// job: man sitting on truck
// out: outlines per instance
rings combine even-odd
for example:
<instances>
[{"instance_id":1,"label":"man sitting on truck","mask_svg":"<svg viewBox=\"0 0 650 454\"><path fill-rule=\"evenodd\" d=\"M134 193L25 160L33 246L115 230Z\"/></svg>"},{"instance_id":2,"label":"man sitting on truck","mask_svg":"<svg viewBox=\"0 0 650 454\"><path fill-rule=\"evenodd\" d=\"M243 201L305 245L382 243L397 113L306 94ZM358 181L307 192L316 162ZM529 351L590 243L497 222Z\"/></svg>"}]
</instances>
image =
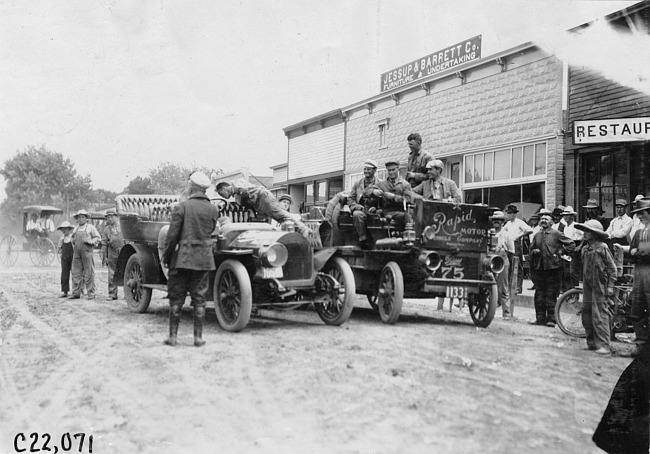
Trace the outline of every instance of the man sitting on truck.
<instances>
[{"instance_id":1,"label":"man sitting on truck","mask_svg":"<svg viewBox=\"0 0 650 454\"><path fill-rule=\"evenodd\" d=\"M455 182L442 176L444 165L442 161L438 159L432 159L426 165L428 173L428 178L413 189L414 199L421 198L426 200L449 201L447 202L461 203L462 199L462 194Z\"/></svg>"},{"instance_id":2,"label":"man sitting on truck","mask_svg":"<svg viewBox=\"0 0 650 454\"><path fill-rule=\"evenodd\" d=\"M386 163L387 179L376 184L376 188L372 190L372 195L380 200L380 205L383 209L382 214L384 217L391 218L398 230L403 230L405 227L405 211L404 202L408 203L412 203L413 199L413 192L410 184L399 175L399 162L392 160Z\"/></svg>"},{"instance_id":3,"label":"man sitting on truck","mask_svg":"<svg viewBox=\"0 0 650 454\"><path fill-rule=\"evenodd\" d=\"M242 179L229 182L222 182L217 185L216 189L220 196L226 199L233 197L238 204L254 209L256 213L264 215L269 217L280 223L289 221L295 224L297 231L307 238L311 234L311 230L303 223L283 208L270 192L266 189L262 187L253 185Z\"/></svg>"}]
</instances>

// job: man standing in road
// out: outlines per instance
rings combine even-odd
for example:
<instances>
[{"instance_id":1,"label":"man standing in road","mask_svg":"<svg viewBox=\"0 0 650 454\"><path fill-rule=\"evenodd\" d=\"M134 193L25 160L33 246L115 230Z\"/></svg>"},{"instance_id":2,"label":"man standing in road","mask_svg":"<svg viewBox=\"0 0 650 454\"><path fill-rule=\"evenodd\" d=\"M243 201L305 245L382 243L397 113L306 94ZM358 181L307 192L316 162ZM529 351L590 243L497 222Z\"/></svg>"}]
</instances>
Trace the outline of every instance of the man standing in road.
<instances>
[{"instance_id":1,"label":"man standing in road","mask_svg":"<svg viewBox=\"0 0 650 454\"><path fill-rule=\"evenodd\" d=\"M511 238L502 228L506 218L505 214L501 211L495 211L491 217L494 233L494 237L497 242L495 252L504 259L504 268L502 272L496 275L496 279L498 296L498 303L502 309L502 319L509 320L513 315L513 309L510 298L509 279L509 257L514 251L514 243Z\"/></svg>"},{"instance_id":2,"label":"man standing in road","mask_svg":"<svg viewBox=\"0 0 650 454\"><path fill-rule=\"evenodd\" d=\"M358 235L359 247L364 248L368 248L366 223L367 215L367 211L370 207L370 199L372 196L371 192L376 186L379 181L376 176L377 164L373 159L368 159L364 162L363 173L364 177L356 182L354 184L347 199L348 205L352 214L353 224Z\"/></svg>"},{"instance_id":3,"label":"man standing in road","mask_svg":"<svg viewBox=\"0 0 650 454\"><path fill-rule=\"evenodd\" d=\"M88 211L81 209L73 216L76 220L77 224L72 233L73 252L72 273L72 291L70 299L80 299L83 284L86 288L87 298L90 300L95 298L95 291L93 247L100 243L101 237L95 226L88 222L89 216Z\"/></svg>"},{"instance_id":4,"label":"man standing in road","mask_svg":"<svg viewBox=\"0 0 650 454\"><path fill-rule=\"evenodd\" d=\"M412 133L407 137L408 145L411 150L409 154L405 178L413 188L417 186L428 178L426 164L433 159L433 156L429 153L421 149L422 139L419 133Z\"/></svg>"},{"instance_id":5,"label":"man standing in road","mask_svg":"<svg viewBox=\"0 0 650 454\"><path fill-rule=\"evenodd\" d=\"M106 211L106 225L103 230L101 238L102 250L102 255L103 259L107 265L108 271L108 295L107 300L118 300L118 288L114 281L115 272L120 251L124 244L118 220L117 213L113 210Z\"/></svg>"},{"instance_id":6,"label":"man standing in road","mask_svg":"<svg viewBox=\"0 0 650 454\"><path fill-rule=\"evenodd\" d=\"M252 208L256 213L267 216L281 224L281 223L289 221L295 224L297 231L307 238L311 235L311 230L300 220L294 215L285 210L267 189L259 186L255 186L242 179L234 181L218 183L216 189L219 195L225 199L234 197L236 202L240 205Z\"/></svg>"},{"instance_id":7,"label":"man standing in road","mask_svg":"<svg viewBox=\"0 0 650 454\"><path fill-rule=\"evenodd\" d=\"M514 263L514 257L519 257L519 262L517 268L516 295L522 293L523 281L523 254L522 237L531 233L532 233L532 229L524 220L517 218L518 209L516 205L509 204L506 208L505 212L508 219L503 228L511 237L515 244L515 252L510 261L510 286L512 286L512 280L515 272Z\"/></svg>"},{"instance_id":8,"label":"man standing in road","mask_svg":"<svg viewBox=\"0 0 650 454\"><path fill-rule=\"evenodd\" d=\"M201 172L193 172L188 180L189 198L175 206L166 238L162 261L169 269L168 292L170 308L169 315L170 320L169 337L164 343L171 346L176 345L181 312L186 296L189 291L193 308L194 332L194 345L200 347L206 343L202 338L203 323L205 316L205 301L209 283L209 271L216 270L212 248L211 235L217 225L219 212L216 207L212 205L205 193L211 182L208 176Z\"/></svg>"},{"instance_id":9,"label":"man standing in road","mask_svg":"<svg viewBox=\"0 0 650 454\"><path fill-rule=\"evenodd\" d=\"M642 198L637 201L636 209L631 212L637 214L644 227L636 231L635 235L630 244L630 254L634 263L633 297L630 316L633 328L636 336L635 345L632 355L636 356L643 346L647 343L650 336L650 325L649 321L650 307L650 198Z\"/></svg>"},{"instance_id":10,"label":"man standing in road","mask_svg":"<svg viewBox=\"0 0 650 454\"><path fill-rule=\"evenodd\" d=\"M611 221L609 226L606 231L611 241L612 245L616 245L625 246L629 245L628 237L633 226L633 220L626 213L626 208L628 204L625 199L617 199L615 205L617 216ZM619 247L613 247L614 260L617 267L617 276L623 276L623 266L624 256L623 249Z\"/></svg>"},{"instance_id":11,"label":"man standing in road","mask_svg":"<svg viewBox=\"0 0 650 454\"><path fill-rule=\"evenodd\" d=\"M575 243L559 231L552 228L553 220L550 210L542 209L540 213L540 225L542 229L533 237L530 254L531 270L531 275L535 288L534 302L536 315L536 320L529 323L538 325L555 326L555 306L560 286L562 270L562 260L560 256L575 249Z\"/></svg>"},{"instance_id":12,"label":"man standing in road","mask_svg":"<svg viewBox=\"0 0 650 454\"><path fill-rule=\"evenodd\" d=\"M563 259L563 266L564 268L561 292L564 292L579 285L581 274L581 247L584 235L583 230L578 229L575 221L576 213L571 206L567 206L562 213L563 219L565 224L562 232L575 243L576 249L566 256L571 260Z\"/></svg>"},{"instance_id":13,"label":"man standing in road","mask_svg":"<svg viewBox=\"0 0 650 454\"><path fill-rule=\"evenodd\" d=\"M428 173L428 178L413 189L414 198L421 198L428 200L447 201L457 203L461 203L462 199L462 194L455 182L442 176L442 173L444 165L442 161L437 159L432 159L425 165Z\"/></svg>"}]
</instances>

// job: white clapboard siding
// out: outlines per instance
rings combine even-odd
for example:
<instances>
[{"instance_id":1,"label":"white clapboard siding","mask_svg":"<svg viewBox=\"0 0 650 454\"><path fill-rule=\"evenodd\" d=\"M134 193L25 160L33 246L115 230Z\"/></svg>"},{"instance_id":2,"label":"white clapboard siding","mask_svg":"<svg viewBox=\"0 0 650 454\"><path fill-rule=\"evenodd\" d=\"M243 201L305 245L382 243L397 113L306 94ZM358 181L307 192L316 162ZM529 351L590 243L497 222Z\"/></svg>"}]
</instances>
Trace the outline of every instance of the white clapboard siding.
<instances>
[{"instance_id":1,"label":"white clapboard siding","mask_svg":"<svg viewBox=\"0 0 650 454\"><path fill-rule=\"evenodd\" d=\"M339 124L294 138L289 141L289 164L288 180L303 178L312 175L317 175L344 170L344 124Z\"/></svg>"},{"instance_id":2,"label":"white clapboard siding","mask_svg":"<svg viewBox=\"0 0 650 454\"><path fill-rule=\"evenodd\" d=\"M285 183L287 180L287 165L273 169L273 184L276 185Z\"/></svg>"}]
</instances>

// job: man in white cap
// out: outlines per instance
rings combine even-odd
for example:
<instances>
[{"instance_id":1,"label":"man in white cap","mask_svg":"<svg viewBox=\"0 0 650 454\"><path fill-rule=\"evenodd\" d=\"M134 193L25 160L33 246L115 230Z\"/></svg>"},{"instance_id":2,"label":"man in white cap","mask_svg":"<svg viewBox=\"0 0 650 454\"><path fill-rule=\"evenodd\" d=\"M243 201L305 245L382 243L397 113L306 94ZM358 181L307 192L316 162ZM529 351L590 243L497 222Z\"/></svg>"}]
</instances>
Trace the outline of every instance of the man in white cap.
<instances>
[{"instance_id":1,"label":"man in white cap","mask_svg":"<svg viewBox=\"0 0 650 454\"><path fill-rule=\"evenodd\" d=\"M293 200L291 194L286 193L279 196L277 200L281 208L290 213L294 219L294 223L297 222L301 222L301 216L297 213L291 213L290 208ZM273 219L270 224L274 227L279 227L281 224L277 221Z\"/></svg>"},{"instance_id":2,"label":"man in white cap","mask_svg":"<svg viewBox=\"0 0 650 454\"><path fill-rule=\"evenodd\" d=\"M407 138L407 140L410 151L408 159L405 178L413 188L417 186L428 178L426 165L433 159L433 156L429 153L421 149L422 139L421 135L417 133L411 133Z\"/></svg>"},{"instance_id":3,"label":"man in white cap","mask_svg":"<svg viewBox=\"0 0 650 454\"><path fill-rule=\"evenodd\" d=\"M457 203L461 203L462 199L462 194L455 182L442 176L444 165L442 161L438 159L432 159L425 165L428 173L428 178L413 189L414 198L422 198L426 200L432 200L445 201Z\"/></svg>"},{"instance_id":4,"label":"man in white cap","mask_svg":"<svg viewBox=\"0 0 650 454\"><path fill-rule=\"evenodd\" d=\"M609 226L606 231L613 247L614 259L616 263L618 276L622 276L623 272L624 253L622 248L615 245L624 246L629 245L629 240L628 238L633 225L633 220L626 213L626 208L628 204L625 199L616 199L615 206L617 216L611 221Z\"/></svg>"},{"instance_id":5,"label":"man in white cap","mask_svg":"<svg viewBox=\"0 0 650 454\"><path fill-rule=\"evenodd\" d=\"M367 215L368 211L373 205L372 189L376 188L380 180L376 177L377 165L376 161L370 159L366 159L363 164L363 173L364 177L356 182L354 184L347 199L347 203L353 218L353 223L357 232L359 240L359 246L363 248L368 248L368 242L366 224Z\"/></svg>"},{"instance_id":6,"label":"man in white cap","mask_svg":"<svg viewBox=\"0 0 650 454\"><path fill-rule=\"evenodd\" d=\"M199 347L205 344L202 335L205 312L205 301L209 283L209 272L216 269L212 249L211 235L217 224L219 214L217 208L211 204L205 192L211 184L209 177L201 172L193 172L188 180L189 198L174 207L162 257L163 264L169 267L168 292L170 312L169 338L164 342L173 347L177 342L177 335L181 313L188 292L190 293L194 324L194 345Z\"/></svg>"},{"instance_id":7,"label":"man in white cap","mask_svg":"<svg viewBox=\"0 0 650 454\"><path fill-rule=\"evenodd\" d=\"M295 224L297 231L307 238L311 235L311 231L298 217L284 209L267 188L259 186L255 186L244 180L240 179L235 181L218 183L216 189L218 194L223 198L228 199L233 196L236 202L240 205L251 208L257 213L268 217L280 223L289 221Z\"/></svg>"},{"instance_id":8,"label":"man in white cap","mask_svg":"<svg viewBox=\"0 0 650 454\"><path fill-rule=\"evenodd\" d=\"M74 216L77 222L77 224L72 233L72 240L74 252L71 273L72 271L72 291L70 299L80 299L83 284L85 286L88 299L95 299L95 290L93 248L100 243L101 237L95 226L88 222L89 216L88 211L81 209Z\"/></svg>"}]
</instances>

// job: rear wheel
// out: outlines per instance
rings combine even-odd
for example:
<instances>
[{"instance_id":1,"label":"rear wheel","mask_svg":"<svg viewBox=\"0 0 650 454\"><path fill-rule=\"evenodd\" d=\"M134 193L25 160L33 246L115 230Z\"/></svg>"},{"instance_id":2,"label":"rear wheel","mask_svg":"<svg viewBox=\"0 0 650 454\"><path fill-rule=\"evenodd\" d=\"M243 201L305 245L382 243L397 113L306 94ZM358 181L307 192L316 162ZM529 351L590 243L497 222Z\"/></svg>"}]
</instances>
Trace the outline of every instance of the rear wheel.
<instances>
[{"instance_id":1,"label":"rear wheel","mask_svg":"<svg viewBox=\"0 0 650 454\"><path fill-rule=\"evenodd\" d=\"M471 294L468 303L471 318L476 326L483 327L487 327L493 319L496 312L498 296L497 287L496 285L485 284L479 286L479 290L478 294Z\"/></svg>"},{"instance_id":2,"label":"rear wheel","mask_svg":"<svg viewBox=\"0 0 650 454\"><path fill-rule=\"evenodd\" d=\"M398 264L391 261L386 264L382 270L380 277L378 292L377 303L380 316L383 322L387 324L392 324L396 323L401 313L403 303L404 285L403 274Z\"/></svg>"},{"instance_id":3,"label":"rear wheel","mask_svg":"<svg viewBox=\"0 0 650 454\"><path fill-rule=\"evenodd\" d=\"M238 332L245 328L249 321L252 308L252 288L250 278L244 265L237 261L233 260L226 260L219 267L216 273L213 291L215 306L215 311L220 325L224 330L232 332Z\"/></svg>"},{"instance_id":4,"label":"rear wheel","mask_svg":"<svg viewBox=\"0 0 650 454\"><path fill-rule=\"evenodd\" d=\"M334 257L326 266L325 273L333 278L342 287L339 289L331 289L329 297L321 304L315 304L315 308L322 321L329 325L340 325L349 319L354 306L354 300L356 296L356 287L353 273L348 263L339 257Z\"/></svg>"},{"instance_id":5,"label":"rear wheel","mask_svg":"<svg viewBox=\"0 0 650 454\"><path fill-rule=\"evenodd\" d=\"M39 238L31 244L29 252L32 263L37 266L49 266L54 261L56 254L56 250L52 241L47 238Z\"/></svg>"},{"instance_id":6,"label":"rear wheel","mask_svg":"<svg viewBox=\"0 0 650 454\"><path fill-rule=\"evenodd\" d=\"M140 258L137 253L130 256L126 264L124 275L124 293L128 308L133 312L142 313L146 312L150 303L152 295L152 289L143 286L144 278L144 271L142 267Z\"/></svg>"},{"instance_id":7,"label":"rear wheel","mask_svg":"<svg viewBox=\"0 0 650 454\"><path fill-rule=\"evenodd\" d=\"M14 236L10 235L4 237L0 243L0 263L5 266L10 267L14 266L18 258L19 249L18 242Z\"/></svg>"},{"instance_id":8,"label":"rear wheel","mask_svg":"<svg viewBox=\"0 0 650 454\"><path fill-rule=\"evenodd\" d=\"M583 295L583 290L579 288L575 288L567 291L560 295L555 306L555 319L558 326L564 333L572 337L585 338L586 332L582 323Z\"/></svg>"}]
</instances>

